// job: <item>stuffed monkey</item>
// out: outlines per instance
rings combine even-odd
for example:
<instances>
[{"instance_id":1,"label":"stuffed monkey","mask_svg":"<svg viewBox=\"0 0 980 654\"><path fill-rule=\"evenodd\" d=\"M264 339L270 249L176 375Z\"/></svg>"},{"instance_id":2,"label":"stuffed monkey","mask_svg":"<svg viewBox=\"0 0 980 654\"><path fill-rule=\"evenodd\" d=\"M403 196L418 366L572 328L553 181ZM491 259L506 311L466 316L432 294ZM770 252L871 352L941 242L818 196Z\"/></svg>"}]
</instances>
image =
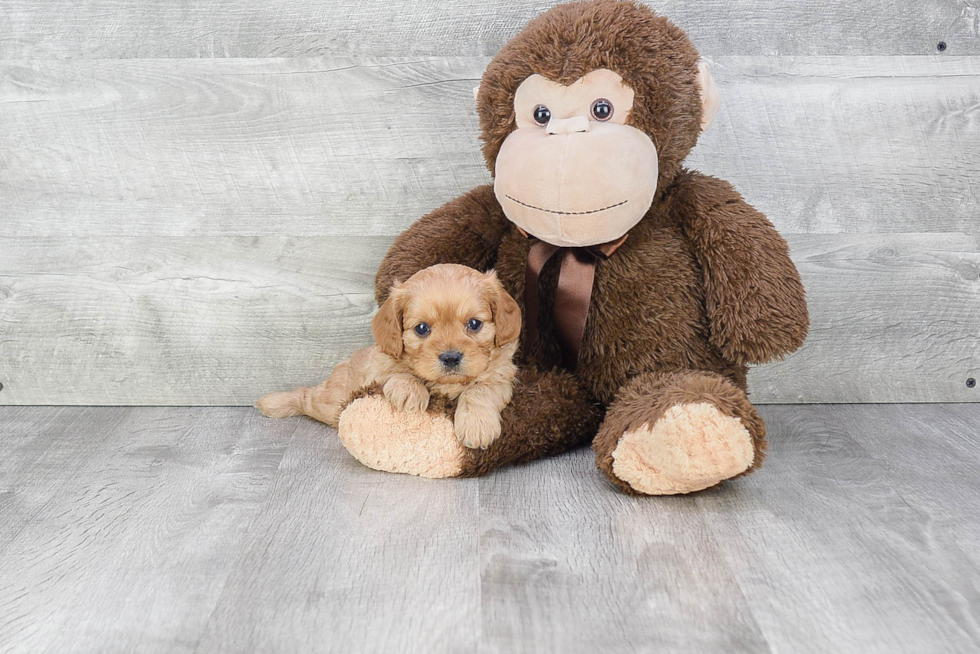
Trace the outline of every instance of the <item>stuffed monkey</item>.
<instances>
[{"instance_id":1,"label":"stuffed monkey","mask_svg":"<svg viewBox=\"0 0 980 654\"><path fill-rule=\"evenodd\" d=\"M481 475L501 466L548 456L591 442L599 469L623 491L639 494L678 494L701 490L758 469L767 451L765 426L746 394L746 366L776 359L801 347L809 327L804 291L783 237L726 182L683 168L682 163L718 109L717 89L685 32L636 2L599 0L557 6L532 21L489 63L476 95L485 157L493 180L419 219L396 239L377 272L376 295L380 305L394 282L436 263L457 263L483 270L495 268L507 291L520 302L525 319L518 380L511 403L502 414L503 434L486 450L467 450L456 441L449 416L399 414L379 396L357 398L341 414L339 434L347 449L364 464L378 469L440 477Z\"/></svg>"}]
</instances>

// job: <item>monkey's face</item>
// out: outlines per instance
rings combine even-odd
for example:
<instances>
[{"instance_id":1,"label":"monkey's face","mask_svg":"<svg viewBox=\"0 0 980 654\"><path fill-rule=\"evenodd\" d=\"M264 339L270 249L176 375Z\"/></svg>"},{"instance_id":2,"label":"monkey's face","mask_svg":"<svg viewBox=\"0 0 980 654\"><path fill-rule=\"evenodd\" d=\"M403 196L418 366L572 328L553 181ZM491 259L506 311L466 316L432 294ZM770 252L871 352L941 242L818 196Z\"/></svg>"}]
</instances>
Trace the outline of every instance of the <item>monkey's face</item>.
<instances>
[{"instance_id":1,"label":"monkey's face","mask_svg":"<svg viewBox=\"0 0 980 654\"><path fill-rule=\"evenodd\" d=\"M531 235L558 246L584 246L600 244L620 238L642 218L649 208L655 195L659 171L657 149L649 135L627 123L635 93L616 72L598 68L568 86L551 81L540 75L531 75L520 84L515 95L516 129L505 138L496 159L494 190L497 198L509 219Z\"/></svg>"}]
</instances>

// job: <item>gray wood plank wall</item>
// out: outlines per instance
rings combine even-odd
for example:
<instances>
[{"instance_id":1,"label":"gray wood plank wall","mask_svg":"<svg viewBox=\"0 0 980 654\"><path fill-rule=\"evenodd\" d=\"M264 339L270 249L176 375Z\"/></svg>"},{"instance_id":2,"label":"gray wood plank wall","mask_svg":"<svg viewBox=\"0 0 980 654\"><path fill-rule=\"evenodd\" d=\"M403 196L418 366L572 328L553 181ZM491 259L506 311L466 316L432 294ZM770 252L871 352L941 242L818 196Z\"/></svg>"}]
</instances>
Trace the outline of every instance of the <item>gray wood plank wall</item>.
<instances>
[{"instance_id":1,"label":"gray wood plank wall","mask_svg":"<svg viewBox=\"0 0 980 654\"><path fill-rule=\"evenodd\" d=\"M395 3L379 0L161 2L0 0L0 384L0 404L249 404L265 390L317 381L339 360L369 340L372 273L394 235L424 213L489 178L481 159L471 92L491 55L531 17L551 3L478 1ZM729 180L788 237L809 294L814 327L806 347L786 360L752 371L753 398L760 402L980 401L980 389L965 382L980 375L980 7L974 0L706 0L696 3L667 0L649 3L687 29L714 69L724 100L718 118L689 158L689 166Z\"/></svg>"}]
</instances>

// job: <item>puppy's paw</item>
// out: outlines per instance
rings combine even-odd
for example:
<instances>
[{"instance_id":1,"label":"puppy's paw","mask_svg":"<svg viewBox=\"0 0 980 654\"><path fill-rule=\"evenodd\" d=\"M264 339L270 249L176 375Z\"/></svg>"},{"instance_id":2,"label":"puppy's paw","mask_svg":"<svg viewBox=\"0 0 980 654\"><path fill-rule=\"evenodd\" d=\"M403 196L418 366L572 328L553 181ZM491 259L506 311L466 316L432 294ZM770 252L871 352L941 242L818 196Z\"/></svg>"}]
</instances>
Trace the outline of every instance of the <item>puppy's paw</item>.
<instances>
[{"instance_id":1,"label":"puppy's paw","mask_svg":"<svg viewBox=\"0 0 980 654\"><path fill-rule=\"evenodd\" d=\"M400 411L415 412L425 411L429 405L430 395L423 383L416 379L409 379L394 377L386 382L383 387L383 392L386 398L394 408Z\"/></svg>"},{"instance_id":2,"label":"puppy's paw","mask_svg":"<svg viewBox=\"0 0 980 654\"><path fill-rule=\"evenodd\" d=\"M462 445L471 449L486 449L501 435L501 426L499 413L491 409L481 409L460 404L456 410L454 420L454 430Z\"/></svg>"},{"instance_id":3,"label":"puppy's paw","mask_svg":"<svg viewBox=\"0 0 980 654\"><path fill-rule=\"evenodd\" d=\"M289 391L287 392L275 392L267 394L261 397L255 405L260 411L264 415L271 418L282 418L302 415L302 406L301 399L296 391Z\"/></svg>"}]
</instances>

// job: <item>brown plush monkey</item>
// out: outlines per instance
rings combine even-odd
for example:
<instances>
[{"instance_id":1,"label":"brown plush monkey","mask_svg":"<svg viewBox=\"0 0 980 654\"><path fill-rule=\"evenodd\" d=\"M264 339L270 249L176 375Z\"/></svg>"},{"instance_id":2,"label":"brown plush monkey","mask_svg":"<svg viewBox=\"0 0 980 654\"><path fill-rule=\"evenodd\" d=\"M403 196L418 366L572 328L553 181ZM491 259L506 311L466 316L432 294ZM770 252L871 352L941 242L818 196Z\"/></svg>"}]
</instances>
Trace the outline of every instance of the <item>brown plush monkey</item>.
<instances>
[{"instance_id":1,"label":"brown plush monkey","mask_svg":"<svg viewBox=\"0 0 980 654\"><path fill-rule=\"evenodd\" d=\"M436 263L460 263L483 270L495 267L507 291L522 302L526 323L522 344L523 363L511 404L503 411L503 435L486 450L466 450L454 439L449 418L431 414L425 419L392 411L381 396L358 398L341 415L340 435L351 454L374 468L435 476L481 475L499 466L555 454L591 441L599 468L624 491L649 495L695 492L759 468L767 448L764 424L746 395L746 366L778 358L801 347L809 325L804 291L783 239L728 183L682 168L682 163L718 107L714 83L684 31L639 4L612 0L559 5L537 18L501 50L485 71L477 96L485 158L495 183L476 189L424 217L399 236L382 263L375 282L378 301L383 301L393 281Z\"/></svg>"}]
</instances>

